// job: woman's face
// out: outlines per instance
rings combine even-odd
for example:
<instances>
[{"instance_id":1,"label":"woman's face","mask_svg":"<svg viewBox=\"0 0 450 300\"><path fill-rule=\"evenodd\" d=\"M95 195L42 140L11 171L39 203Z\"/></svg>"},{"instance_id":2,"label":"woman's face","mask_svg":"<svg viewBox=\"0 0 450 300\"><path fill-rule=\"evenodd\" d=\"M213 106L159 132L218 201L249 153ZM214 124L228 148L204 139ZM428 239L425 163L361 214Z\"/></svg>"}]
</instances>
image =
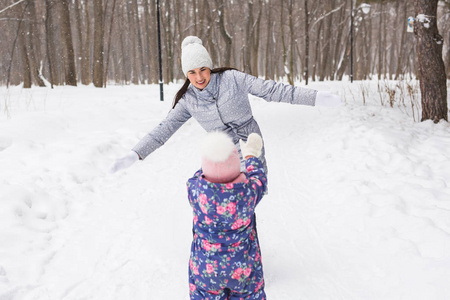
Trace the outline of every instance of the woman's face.
<instances>
[{"instance_id":1,"label":"woman's face","mask_svg":"<svg viewBox=\"0 0 450 300\"><path fill-rule=\"evenodd\" d=\"M197 88L201 90L203 90L208 84L210 80L211 76L211 71L209 68L205 67L200 67L202 68L197 68L189 71L187 72L187 76L190 82Z\"/></svg>"}]
</instances>

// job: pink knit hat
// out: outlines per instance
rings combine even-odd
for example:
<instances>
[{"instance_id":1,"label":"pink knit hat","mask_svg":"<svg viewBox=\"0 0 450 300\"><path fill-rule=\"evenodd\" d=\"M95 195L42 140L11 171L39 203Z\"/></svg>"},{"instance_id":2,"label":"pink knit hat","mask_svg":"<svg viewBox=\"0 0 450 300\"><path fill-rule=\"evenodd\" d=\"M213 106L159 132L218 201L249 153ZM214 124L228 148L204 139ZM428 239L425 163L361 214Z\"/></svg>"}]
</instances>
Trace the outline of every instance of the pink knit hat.
<instances>
[{"instance_id":1,"label":"pink knit hat","mask_svg":"<svg viewBox=\"0 0 450 300\"><path fill-rule=\"evenodd\" d=\"M240 175L240 158L237 149L232 140L226 133L220 132L209 132L206 136L201 145L202 167L204 177L209 181L215 183L230 183Z\"/></svg>"}]
</instances>

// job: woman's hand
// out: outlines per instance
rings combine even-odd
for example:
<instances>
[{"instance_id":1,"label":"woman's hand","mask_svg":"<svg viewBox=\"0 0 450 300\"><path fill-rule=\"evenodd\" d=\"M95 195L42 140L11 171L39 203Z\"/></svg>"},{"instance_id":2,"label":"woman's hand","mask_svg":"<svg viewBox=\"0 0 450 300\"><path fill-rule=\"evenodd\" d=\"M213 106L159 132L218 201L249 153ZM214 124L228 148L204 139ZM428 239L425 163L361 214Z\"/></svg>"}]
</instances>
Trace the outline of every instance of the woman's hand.
<instances>
[{"instance_id":1,"label":"woman's hand","mask_svg":"<svg viewBox=\"0 0 450 300\"><path fill-rule=\"evenodd\" d=\"M342 105L342 101L340 97L339 96L326 91L318 91L316 97L315 107L316 106L336 107L337 107Z\"/></svg>"},{"instance_id":2,"label":"woman's hand","mask_svg":"<svg viewBox=\"0 0 450 300\"><path fill-rule=\"evenodd\" d=\"M139 160L139 156L136 152L132 151L131 150L128 154L116 160L110 168L109 173L114 173L118 171L129 167Z\"/></svg>"}]
</instances>

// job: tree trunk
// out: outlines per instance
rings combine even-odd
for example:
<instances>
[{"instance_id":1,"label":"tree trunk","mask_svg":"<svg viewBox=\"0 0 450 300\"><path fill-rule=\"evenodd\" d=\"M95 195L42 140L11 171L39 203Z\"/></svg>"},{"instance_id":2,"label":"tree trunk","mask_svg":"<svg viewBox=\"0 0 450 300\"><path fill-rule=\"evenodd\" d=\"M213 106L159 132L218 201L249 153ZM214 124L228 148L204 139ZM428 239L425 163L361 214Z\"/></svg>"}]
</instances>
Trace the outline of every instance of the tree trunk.
<instances>
[{"instance_id":1,"label":"tree trunk","mask_svg":"<svg viewBox=\"0 0 450 300\"><path fill-rule=\"evenodd\" d=\"M284 74L288 79L289 83L291 83L291 70L288 69L288 51L287 46L285 40L284 19L284 1L286 0L281 0L280 9L280 31L282 50L282 54L281 52L282 58L282 62L283 70L282 74Z\"/></svg>"},{"instance_id":2,"label":"tree trunk","mask_svg":"<svg viewBox=\"0 0 450 300\"><path fill-rule=\"evenodd\" d=\"M244 62L244 72L251 74L253 74L252 72L251 59L252 36L253 16L253 1L248 1L247 8L247 18L245 26L245 41ZM282 11L282 7L281 5L281 9ZM280 0L283 1L285 0Z\"/></svg>"},{"instance_id":3,"label":"tree trunk","mask_svg":"<svg viewBox=\"0 0 450 300\"><path fill-rule=\"evenodd\" d=\"M154 30L156 27L155 21L156 17L156 13L153 13L156 5L153 0L151 8L147 0L144 1L145 25L145 30L147 53L147 58L146 64L148 69L147 71L149 75L149 81L152 83L158 83L158 66L157 61L158 61L156 40L157 42L156 34L154 34Z\"/></svg>"},{"instance_id":4,"label":"tree trunk","mask_svg":"<svg viewBox=\"0 0 450 300\"><path fill-rule=\"evenodd\" d=\"M364 55L363 53L364 62L363 75L365 80L370 79L371 77L370 67L372 63L370 43L372 34L372 20L370 17L369 20L363 19L364 25L364 32L365 32L363 44L364 44Z\"/></svg>"},{"instance_id":5,"label":"tree trunk","mask_svg":"<svg viewBox=\"0 0 450 300\"><path fill-rule=\"evenodd\" d=\"M164 6L164 10L162 10L161 15L161 25L163 26L164 38L162 39L165 43L165 46L162 47L165 51L166 63L166 72L163 73L165 78L164 82L167 83L172 82L174 78L174 65L173 48L172 25L171 26L172 19L171 2L167 2Z\"/></svg>"},{"instance_id":6,"label":"tree trunk","mask_svg":"<svg viewBox=\"0 0 450 300\"><path fill-rule=\"evenodd\" d=\"M316 40L316 44L313 61L312 74L312 80L315 81L316 81L316 73L317 69L320 65L320 53L321 43L320 35L321 37L322 28L324 21L322 20L319 21L319 26L317 30Z\"/></svg>"},{"instance_id":7,"label":"tree trunk","mask_svg":"<svg viewBox=\"0 0 450 300\"><path fill-rule=\"evenodd\" d=\"M198 10L197 5L197 0L193 0L193 11L194 27L194 35L197 36L198 34L197 17Z\"/></svg>"},{"instance_id":8,"label":"tree trunk","mask_svg":"<svg viewBox=\"0 0 450 300\"><path fill-rule=\"evenodd\" d=\"M38 27L33 24L37 24L37 17L35 4L33 0L28 0L29 6L28 13L30 22L26 22L27 30L29 33L27 36L27 49L29 57L31 72L32 77L39 87L44 87L45 85L40 72L40 65L39 61L40 53L39 49L40 49L39 41L40 43Z\"/></svg>"},{"instance_id":9,"label":"tree trunk","mask_svg":"<svg viewBox=\"0 0 450 300\"><path fill-rule=\"evenodd\" d=\"M262 13L262 8L261 10L262 5L260 3L259 9L258 16L254 26L253 32L252 47L252 56L251 54L252 62L252 67L254 75L257 76L259 75L258 66L258 62L259 46L261 38L260 37L260 24Z\"/></svg>"},{"instance_id":10,"label":"tree trunk","mask_svg":"<svg viewBox=\"0 0 450 300\"><path fill-rule=\"evenodd\" d=\"M203 12L206 16L206 24L203 26L207 27L207 29L204 33L206 37L207 44L206 49L208 49L210 55L213 62L213 65L217 65L218 61L219 61L216 48L213 39L214 34L213 33L213 26L210 25L215 23L215 19L213 17L212 19L211 10L209 5L209 1L204 1L204 12ZM203 43L205 42L205 39L202 39Z\"/></svg>"},{"instance_id":11,"label":"tree trunk","mask_svg":"<svg viewBox=\"0 0 450 300\"><path fill-rule=\"evenodd\" d=\"M378 80L381 80L382 75L383 71L383 61L384 47L382 47L383 43L383 29L382 31L383 25L383 15L381 12L379 15L379 19L378 44ZM380 11L383 11L384 3L385 0L381 0L380 7Z\"/></svg>"},{"instance_id":12,"label":"tree trunk","mask_svg":"<svg viewBox=\"0 0 450 300\"><path fill-rule=\"evenodd\" d=\"M310 13L308 9L308 0L305 0L304 4L305 20L305 55L304 53L305 59L303 71L303 75L305 79L305 84L308 85L309 75L309 59L310 51L309 47L310 41L309 31L310 21L309 15Z\"/></svg>"},{"instance_id":13,"label":"tree trunk","mask_svg":"<svg viewBox=\"0 0 450 300\"><path fill-rule=\"evenodd\" d=\"M65 81L67 85L77 86L77 82L75 62L75 58L73 45L71 27L70 23L69 4L69 0L61 0L60 5L60 12L61 16L60 29L61 39L63 47L63 53Z\"/></svg>"},{"instance_id":14,"label":"tree trunk","mask_svg":"<svg viewBox=\"0 0 450 300\"><path fill-rule=\"evenodd\" d=\"M103 52L104 48L104 37L103 14L103 7L102 0L94 0L94 51L93 55L94 59L93 66L93 82L95 87L103 87L104 63L104 56Z\"/></svg>"},{"instance_id":15,"label":"tree trunk","mask_svg":"<svg viewBox=\"0 0 450 300\"><path fill-rule=\"evenodd\" d=\"M151 40L152 52L154 54L153 59L153 71L155 83L159 83L159 61L158 46L157 39L158 41L157 34L157 19L156 14L157 16L156 5L156 0L151 0L150 12L152 16L151 28L153 28L152 34L153 33Z\"/></svg>"},{"instance_id":16,"label":"tree trunk","mask_svg":"<svg viewBox=\"0 0 450 300\"><path fill-rule=\"evenodd\" d=\"M333 14L330 15L326 17L326 22L324 19L325 27L323 33L324 37L323 39L325 44L321 52L322 52L322 58L320 68L319 77L319 81L323 81L325 80L328 73L327 70L330 64L329 59L331 52L331 41L332 35L331 30L332 32L333 18ZM332 3L328 2L325 6L325 14L333 9Z\"/></svg>"},{"instance_id":17,"label":"tree trunk","mask_svg":"<svg viewBox=\"0 0 450 300\"><path fill-rule=\"evenodd\" d=\"M403 64L402 64L405 51L405 44L407 31L407 27L404 23L400 22L402 32L401 37L399 49L397 57L397 64L396 69L395 80L398 80L401 74L403 74ZM407 3L403 3L402 16L399 20L406 20L407 18L407 9L408 5Z\"/></svg>"},{"instance_id":18,"label":"tree trunk","mask_svg":"<svg viewBox=\"0 0 450 300\"><path fill-rule=\"evenodd\" d=\"M124 23L125 17L125 5L123 2L121 5L119 20L119 28L121 28L121 30L119 30L120 42L121 56L121 60L120 62L122 67L123 75L122 77L126 85L129 81L128 72L128 66L126 60L127 57L125 49L127 48L126 46L126 42L124 36L126 34L125 29L125 21Z\"/></svg>"},{"instance_id":19,"label":"tree trunk","mask_svg":"<svg viewBox=\"0 0 450 300\"><path fill-rule=\"evenodd\" d=\"M438 31L437 24L437 12L438 0L415 0L414 2L416 19L414 29L417 36L417 43L418 67L420 83L422 108L422 121L430 119L437 124L442 118L448 122L447 93L445 67L442 59L443 39Z\"/></svg>"},{"instance_id":20,"label":"tree trunk","mask_svg":"<svg viewBox=\"0 0 450 300\"><path fill-rule=\"evenodd\" d=\"M267 31L266 29L267 37L266 48L265 55L264 72L264 76L266 80L270 79L271 78L269 66L270 62L269 57L270 57L270 53L271 43L270 43L272 36L272 30L271 32L272 24L272 11L270 8L270 0L266 0L268 1L264 2L267 8L269 9L266 9L267 15L266 17L267 21Z\"/></svg>"},{"instance_id":21,"label":"tree trunk","mask_svg":"<svg viewBox=\"0 0 450 300\"><path fill-rule=\"evenodd\" d=\"M18 44L20 51L19 50L21 60L22 72L21 72L23 83L23 87L26 88L31 88L32 83L31 80L31 70L27 47L26 42L26 37L28 33L26 29L26 25L25 23L29 21L26 21L22 20L20 24L19 23L18 40Z\"/></svg>"},{"instance_id":22,"label":"tree trunk","mask_svg":"<svg viewBox=\"0 0 450 300\"><path fill-rule=\"evenodd\" d=\"M76 60L78 65L79 74L81 74L81 80L82 84L84 84L84 80L83 76L84 72L83 67L85 67L84 62L84 57L83 52L84 54L83 39L82 28L84 27L82 24L81 7L80 0L75 0L74 5L75 15L75 19L76 23L75 28L78 41L77 43L78 47L77 46L78 50L77 52L78 59Z\"/></svg>"},{"instance_id":23,"label":"tree trunk","mask_svg":"<svg viewBox=\"0 0 450 300\"><path fill-rule=\"evenodd\" d=\"M145 69L143 50L142 35L141 36L140 21L138 7L137 0L133 0L132 4L133 6L133 10L134 22L136 26L136 32L133 34L136 36L137 40L137 49L139 72L139 77L141 84L145 83L144 79L147 78L147 74L145 72L146 67Z\"/></svg>"},{"instance_id":24,"label":"tree trunk","mask_svg":"<svg viewBox=\"0 0 450 300\"><path fill-rule=\"evenodd\" d=\"M395 72L396 74L395 65L395 57L399 55L397 54L396 56L397 48L401 48L401 44L397 47L398 42L397 32L397 28L402 28L407 26L401 26L405 23L404 22L405 19L401 19L400 18L392 20L393 28L395 28L393 31L389 60L389 78L392 80L394 77ZM395 9L394 9L397 15L399 13L400 1L395 2Z\"/></svg>"},{"instance_id":25,"label":"tree trunk","mask_svg":"<svg viewBox=\"0 0 450 300\"><path fill-rule=\"evenodd\" d=\"M106 87L107 80L108 76L109 67L109 63L112 56L111 51L111 42L115 17L114 18L116 4L116 0L113 0L113 4L110 21L108 39L107 45L106 60L106 67L105 67L103 83L104 87Z\"/></svg>"},{"instance_id":26,"label":"tree trunk","mask_svg":"<svg viewBox=\"0 0 450 300\"><path fill-rule=\"evenodd\" d=\"M51 86L53 89L53 85L58 84L57 80L58 74L55 62L56 62L56 52L54 32L55 31L53 11L55 7L55 4L53 0L46 0L46 16L45 20L46 42L46 49L47 53L46 53L48 61L49 75Z\"/></svg>"},{"instance_id":27,"label":"tree trunk","mask_svg":"<svg viewBox=\"0 0 450 300\"><path fill-rule=\"evenodd\" d=\"M447 54L446 57L447 65L446 63L447 69L446 67L447 73L447 78L450 79L450 30L448 33Z\"/></svg>"},{"instance_id":28,"label":"tree trunk","mask_svg":"<svg viewBox=\"0 0 450 300\"><path fill-rule=\"evenodd\" d=\"M295 43L295 39L294 18L293 14L294 14L293 8L294 2L293 0L289 0L289 15L288 19L289 23L289 38L290 44L289 49L290 47L288 66L289 64L289 71L288 78L289 84L294 85L294 76L295 72L294 65Z\"/></svg>"},{"instance_id":29,"label":"tree trunk","mask_svg":"<svg viewBox=\"0 0 450 300\"><path fill-rule=\"evenodd\" d=\"M231 66L231 62L230 64L231 59L232 39L225 27L224 17L225 13L225 4L224 0L215 0L216 6L219 14L218 18L218 22L219 30L225 43L225 51L223 54L225 58L224 59L224 66L228 66L227 67Z\"/></svg>"},{"instance_id":30,"label":"tree trunk","mask_svg":"<svg viewBox=\"0 0 450 300\"><path fill-rule=\"evenodd\" d=\"M91 28L90 24L91 24L90 20L89 9L89 2L92 0L85 0L84 8L85 10L85 28L86 28L84 36L83 50L81 63L82 65L82 84L86 85L90 84L91 80L91 74L90 53L90 49L91 41L90 36Z\"/></svg>"},{"instance_id":31,"label":"tree trunk","mask_svg":"<svg viewBox=\"0 0 450 300\"><path fill-rule=\"evenodd\" d=\"M131 82L136 85L139 84L139 75L140 73L138 63L137 46L135 31L135 27L133 15L131 6L129 1L126 1L126 4L123 4L126 6L126 10L128 25L128 40L131 41L131 49L129 49L128 53L130 54L131 66L132 66L131 71Z\"/></svg>"},{"instance_id":32,"label":"tree trunk","mask_svg":"<svg viewBox=\"0 0 450 300\"><path fill-rule=\"evenodd\" d=\"M339 66L340 59L340 53L346 49L342 46L346 43L342 41L342 37L344 32L345 25L344 27L345 21L345 11L344 6L340 9L339 18L337 24L335 46L333 57L334 62L333 62L332 66L331 75L331 80L333 80L337 78L337 70Z\"/></svg>"}]
</instances>

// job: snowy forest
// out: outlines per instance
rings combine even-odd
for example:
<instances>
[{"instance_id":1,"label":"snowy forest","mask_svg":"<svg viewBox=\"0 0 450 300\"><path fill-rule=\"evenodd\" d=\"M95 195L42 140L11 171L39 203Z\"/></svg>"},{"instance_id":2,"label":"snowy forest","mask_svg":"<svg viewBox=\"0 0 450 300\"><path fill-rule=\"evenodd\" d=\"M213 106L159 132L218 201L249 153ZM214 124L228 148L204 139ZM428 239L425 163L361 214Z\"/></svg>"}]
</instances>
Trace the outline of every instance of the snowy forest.
<instances>
[{"instance_id":1,"label":"snowy forest","mask_svg":"<svg viewBox=\"0 0 450 300\"><path fill-rule=\"evenodd\" d=\"M380 78L395 79L417 76L416 34L407 30L407 21L410 16L415 16L413 1L401 0L393 1L385 0L369 1L329 0L324 1L266 0L240 1L160 0L2 0L0 8L0 85L45 85L45 81L57 85L94 84L99 87L108 84L134 84L157 83L159 78L158 57L157 8L159 3L163 79L166 84L184 78L180 66L180 54L181 42L186 35L198 35L209 50L216 67L231 66L248 73L270 79L286 78L292 84L295 80L306 81L342 80L344 76L351 76L357 80ZM450 1L439 1L437 16L438 29L444 40L443 57L446 67L446 76L450 79ZM368 3L371 9L363 9Z\"/></svg>"}]
</instances>

